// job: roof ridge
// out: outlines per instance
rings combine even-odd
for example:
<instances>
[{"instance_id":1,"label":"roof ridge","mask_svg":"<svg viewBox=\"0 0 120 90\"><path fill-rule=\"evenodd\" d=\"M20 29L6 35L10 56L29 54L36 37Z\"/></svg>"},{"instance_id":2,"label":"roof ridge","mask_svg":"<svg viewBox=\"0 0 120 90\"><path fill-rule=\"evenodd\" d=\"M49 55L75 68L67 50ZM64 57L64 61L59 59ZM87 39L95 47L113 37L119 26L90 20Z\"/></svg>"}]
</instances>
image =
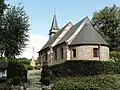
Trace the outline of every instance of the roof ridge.
<instances>
[{"instance_id":1,"label":"roof ridge","mask_svg":"<svg viewBox=\"0 0 120 90\"><path fill-rule=\"evenodd\" d=\"M108 45L104 39L100 36L98 32L94 29L93 25L89 22L90 23L85 23L85 24L78 34L77 34L73 40L70 44L70 45L81 44L90 44L103 45Z\"/></svg>"},{"instance_id":2,"label":"roof ridge","mask_svg":"<svg viewBox=\"0 0 120 90\"><path fill-rule=\"evenodd\" d=\"M62 31L61 32L53 43L52 46L52 47L56 45L62 38L69 30L72 26L72 23L70 22L69 22L61 29ZM60 32L59 30L58 34ZM71 26L69 26L70 24ZM66 30L65 31L65 29L66 29Z\"/></svg>"},{"instance_id":3,"label":"roof ridge","mask_svg":"<svg viewBox=\"0 0 120 90\"><path fill-rule=\"evenodd\" d=\"M89 21L89 19L86 15L86 17L81 20L81 21L76 24L74 25L76 25L81 22L81 23L74 33L73 32L72 36L66 41L69 45L74 39L84 26L86 22L87 24Z\"/></svg>"}]
</instances>

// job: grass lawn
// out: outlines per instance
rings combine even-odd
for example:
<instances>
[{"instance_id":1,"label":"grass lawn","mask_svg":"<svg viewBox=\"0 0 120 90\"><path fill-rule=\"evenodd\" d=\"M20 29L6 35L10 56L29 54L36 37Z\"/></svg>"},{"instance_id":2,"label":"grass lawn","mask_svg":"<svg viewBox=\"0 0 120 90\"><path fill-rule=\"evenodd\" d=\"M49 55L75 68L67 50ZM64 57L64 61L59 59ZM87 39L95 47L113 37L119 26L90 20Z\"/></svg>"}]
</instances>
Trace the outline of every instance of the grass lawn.
<instances>
[{"instance_id":1,"label":"grass lawn","mask_svg":"<svg viewBox=\"0 0 120 90\"><path fill-rule=\"evenodd\" d=\"M113 74L110 74L106 75L99 75L93 76L77 77L68 77L62 78L64 77L58 78L55 80L54 81L54 85L52 90L120 90L120 74L115 74L111 75Z\"/></svg>"}]
</instances>

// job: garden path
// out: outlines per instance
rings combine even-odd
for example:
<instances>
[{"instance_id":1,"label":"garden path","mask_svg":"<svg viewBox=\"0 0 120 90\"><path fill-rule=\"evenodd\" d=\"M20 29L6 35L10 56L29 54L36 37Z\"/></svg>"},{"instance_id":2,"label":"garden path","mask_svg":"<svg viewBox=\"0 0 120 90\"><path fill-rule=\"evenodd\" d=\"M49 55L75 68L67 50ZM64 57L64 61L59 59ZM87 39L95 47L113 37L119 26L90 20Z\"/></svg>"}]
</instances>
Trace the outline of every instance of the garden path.
<instances>
[{"instance_id":1,"label":"garden path","mask_svg":"<svg viewBox=\"0 0 120 90\"><path fill-rule=\"evenodd\" d=\"M41 71L39 70L29 70L28 73L28 80L29 82L27 84L27 90L42 90L41 87L41 85L39 81L40 81L40 75Z\"/></svg>"}]
</instances>

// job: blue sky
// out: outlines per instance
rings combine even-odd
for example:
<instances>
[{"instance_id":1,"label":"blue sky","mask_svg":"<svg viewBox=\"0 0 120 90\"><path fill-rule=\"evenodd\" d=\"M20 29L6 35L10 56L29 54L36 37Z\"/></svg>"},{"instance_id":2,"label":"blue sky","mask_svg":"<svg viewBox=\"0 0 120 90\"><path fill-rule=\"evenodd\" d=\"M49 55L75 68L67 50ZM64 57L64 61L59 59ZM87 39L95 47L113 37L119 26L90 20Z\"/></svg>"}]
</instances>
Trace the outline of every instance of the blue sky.
<instances>
[{"instance_id":1,"label":"blue sky","mask_svg":"<svg viewBox=\"0 0 120 90\"><path fill-rule=\"evenodd\" d=\"M31 28L30 35L34 36L34 39L39 38L37 37L41 38L42 36L42 39L38 41L42 42L42 44L36 45L36 48L40 47L41 48L46 41L48 37L48 33L51 26L52 19L54 12L54 8L56 8L56 14L59 28L60 28L66 24L66 23L70 21L74 24L76 23L86 16L88 16L90 18L92 17L93 13L94 12L99 10L105 7L106 6L112 6L113 4L117 4L115 5L120 6L120 0L7 0L7 3L14 5L18 5L18 3L22 3L22 7L23 5L25 8L26 13L29 15L29 21ZM31 44L34 43L38 44L38 42L31 42ZM44 37L44 41L43 39Z\"/></svg>"},{"instance_id":2,"label":"blue sky","mask_svg":"<svg viewBox=\"0 0 120 90\"><path fill-rule=\"evenodd\" d=\"M56 11L57 19L59 27L61 27L66 23L69 21L73 21L71 22L75 23L82 19L83 17L88 16L91 18L93 14L93 12L102 8L109 5L110 6L114 4L119 5L120 7L120 0L8 0L8 3L10 3L14 5L16 5L20 2L24 6L26 11L29 16L30 20L29 19L31 26L31 33L35 34L39 34L47 37L49 29L50 29L51 22L54 11L54 8L56 8Z\"/></svg>"}]
</instances>

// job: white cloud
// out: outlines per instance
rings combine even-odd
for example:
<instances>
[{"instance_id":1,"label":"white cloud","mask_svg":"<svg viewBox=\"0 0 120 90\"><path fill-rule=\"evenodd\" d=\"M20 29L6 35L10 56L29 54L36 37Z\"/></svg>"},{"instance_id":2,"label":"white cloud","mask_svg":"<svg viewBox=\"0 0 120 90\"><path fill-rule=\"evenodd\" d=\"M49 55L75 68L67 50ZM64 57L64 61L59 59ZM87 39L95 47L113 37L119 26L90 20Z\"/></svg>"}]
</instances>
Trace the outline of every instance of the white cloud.
<instances>
[{"instance_id":1,"label":"white cloud","mask_svg":"<svg viewBox=\"0 0 120 90\"><path fill-rule=\"evenodd\" d=\"M47 37L39 35L30 35L30 38L27 46L25 50L20 57L24 57L30 59L32 58L33 54L33 45L34 47L34 58L37 59L38 55L38 53L37 53L43 46L47 41L49 39Z\"/></svg>"}]
</instances>

